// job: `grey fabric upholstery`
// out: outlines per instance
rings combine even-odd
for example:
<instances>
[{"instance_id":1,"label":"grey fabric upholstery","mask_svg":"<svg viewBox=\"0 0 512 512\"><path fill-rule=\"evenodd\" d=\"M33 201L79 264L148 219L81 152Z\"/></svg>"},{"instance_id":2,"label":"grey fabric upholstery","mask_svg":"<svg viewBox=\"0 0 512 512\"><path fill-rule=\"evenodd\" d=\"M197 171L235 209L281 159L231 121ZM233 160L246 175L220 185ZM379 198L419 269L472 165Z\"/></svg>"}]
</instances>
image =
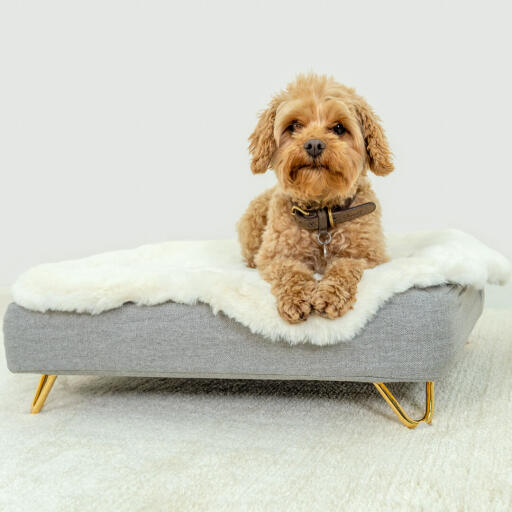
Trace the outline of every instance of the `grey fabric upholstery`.
<instances>
[{"instance_id":1,"label":"grey fabric upholstery","mask_svg":"<svg viewBox=\"0 0 512 512\"><path fill-rule=\"evenodd\" d=\"M97 315L51 312L43 314L10 303L4 319L4 337L8 366L11 372L145 376L343 380L360 381L424 381L437 379L447 370L466 341L482 310L483 293L472 288L455 285L444 285L423 289L411 289L395 296L385 304L359 335L351 341L323 347L307 344L291 346L283 342L275 343L251 332L245 327L222 314L214 315L208 305L190 306L170 302L145 308L128 303L120 308Z\"/></svg>"}]
</instances>

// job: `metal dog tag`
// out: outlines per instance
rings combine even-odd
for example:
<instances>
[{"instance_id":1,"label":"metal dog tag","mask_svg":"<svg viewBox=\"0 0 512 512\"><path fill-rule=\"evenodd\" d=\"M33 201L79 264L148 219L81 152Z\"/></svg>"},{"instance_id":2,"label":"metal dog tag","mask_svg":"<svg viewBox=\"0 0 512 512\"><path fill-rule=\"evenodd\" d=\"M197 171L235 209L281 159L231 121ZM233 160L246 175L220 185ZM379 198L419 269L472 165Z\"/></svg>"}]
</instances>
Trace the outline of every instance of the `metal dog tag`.
<instances>
[{"instance_id":1,"label":"metal dog tag","mask_svg":"<svg viewBox=\"0 0 512 512\"><path fill-rule=\"evenodd\" d=\"M327 246L331 241L332 238L330 233L326 231L321 231L317 233L317 240L320 245L322 245L323 249L323 253L324 257L327 257Z\"/></svg>"}]
</instances>

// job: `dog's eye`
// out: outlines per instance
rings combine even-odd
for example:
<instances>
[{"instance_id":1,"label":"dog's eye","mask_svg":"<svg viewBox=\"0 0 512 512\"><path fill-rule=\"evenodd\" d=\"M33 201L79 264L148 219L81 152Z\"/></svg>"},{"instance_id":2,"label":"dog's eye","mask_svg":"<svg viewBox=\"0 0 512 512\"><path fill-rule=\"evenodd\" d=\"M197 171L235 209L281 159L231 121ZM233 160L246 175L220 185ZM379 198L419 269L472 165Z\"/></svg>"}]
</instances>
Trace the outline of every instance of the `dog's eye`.
<instances>
[{"instance_id":1,"label":"dog's eye","mask_svg":"<svg viewBox=\"0 0 512 512\"><path fill-rule=\"evenodd\" d=\"M300 129L301 126L299 122L298 121L294 121L285 129L288 131L292 133L299 129Z\"/></svg>"},{"instance_id":2,"label":"dog's eye","mask_svg":"<svg viewBox=\"0 0 512 512\"><path fill-rule=\"evenodd\" d=\"M341 123L337 123L332 129L337 135L343 135L346 131L345 127Z\"/></svg>"}]
</instances>

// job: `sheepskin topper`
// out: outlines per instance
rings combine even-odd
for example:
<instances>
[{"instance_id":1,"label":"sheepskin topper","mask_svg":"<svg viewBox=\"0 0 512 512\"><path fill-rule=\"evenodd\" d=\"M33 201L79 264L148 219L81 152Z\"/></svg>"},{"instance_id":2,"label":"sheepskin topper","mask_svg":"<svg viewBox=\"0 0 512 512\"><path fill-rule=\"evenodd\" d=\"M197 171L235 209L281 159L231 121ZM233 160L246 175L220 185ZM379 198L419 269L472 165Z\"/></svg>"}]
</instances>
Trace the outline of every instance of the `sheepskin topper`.
<instances>
[{"instance_id":1,"label":"sheepskin topper","mask_svg":"<svg viewBox=\"0 0 512 512\"><path fill-rule=\"evenodd\" d=\"M292 325L280 319L270 287L259 275L257 270L247 268L242 260L237 242L233 240L199 241L174 241L142 246L138 248L105 253L81 259L38 265L23 273L12 287L14 301L25 308L41 312L50 310L96 314L122 306L125 302L133 302L139 305L153 305L169 301L190 304L201 302L209 304L215 314L220 311L257 333L275 341L284 340L292 344L308 342L318 345L327 345L349 340L358 334L383 304L394 294L402 292L412 287L425 287L447 283L470 285L482 290L486 283L503 284L510 278L511 266L508 260L473 237L457 230L444 230L388 236L387 240L391 261L366 271L358 287L357 298L354 308L342 317L334 320L313 316L302 324Z\"/></svg>"}]
</instances>

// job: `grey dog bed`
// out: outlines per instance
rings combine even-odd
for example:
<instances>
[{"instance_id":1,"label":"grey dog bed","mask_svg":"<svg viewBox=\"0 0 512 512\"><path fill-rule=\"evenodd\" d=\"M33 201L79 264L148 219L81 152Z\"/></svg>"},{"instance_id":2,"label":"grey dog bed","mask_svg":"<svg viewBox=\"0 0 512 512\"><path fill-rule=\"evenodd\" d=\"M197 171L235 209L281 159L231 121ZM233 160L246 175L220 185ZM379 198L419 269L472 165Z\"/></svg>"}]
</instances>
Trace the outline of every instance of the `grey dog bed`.
<instances>
[{"instance_id":1,"label":"grey dog bed","mask_svg":"<svg viewBox=\"0 0 512 512\"><path fill-rule=\"evenodd\" d=\"M482 310L484 293L472 287L456 285L443 285L423 289L413 288L392 297L358 335L350 341L322 347L306 344L291 346L285 342L271 342L221 313L214 315L209 306L202 304L192 306L169 302L155 306L138 306L130 304L96 315L55 312L40 313L28 310L14 303L9 305L4 320L4 337L8 368L16 373L116 375L125 376L244 378L271 379L300 379L378 382L409 381L434 381L444 374L454 361L467 339Z\"/></svg>"}]
</instances>

